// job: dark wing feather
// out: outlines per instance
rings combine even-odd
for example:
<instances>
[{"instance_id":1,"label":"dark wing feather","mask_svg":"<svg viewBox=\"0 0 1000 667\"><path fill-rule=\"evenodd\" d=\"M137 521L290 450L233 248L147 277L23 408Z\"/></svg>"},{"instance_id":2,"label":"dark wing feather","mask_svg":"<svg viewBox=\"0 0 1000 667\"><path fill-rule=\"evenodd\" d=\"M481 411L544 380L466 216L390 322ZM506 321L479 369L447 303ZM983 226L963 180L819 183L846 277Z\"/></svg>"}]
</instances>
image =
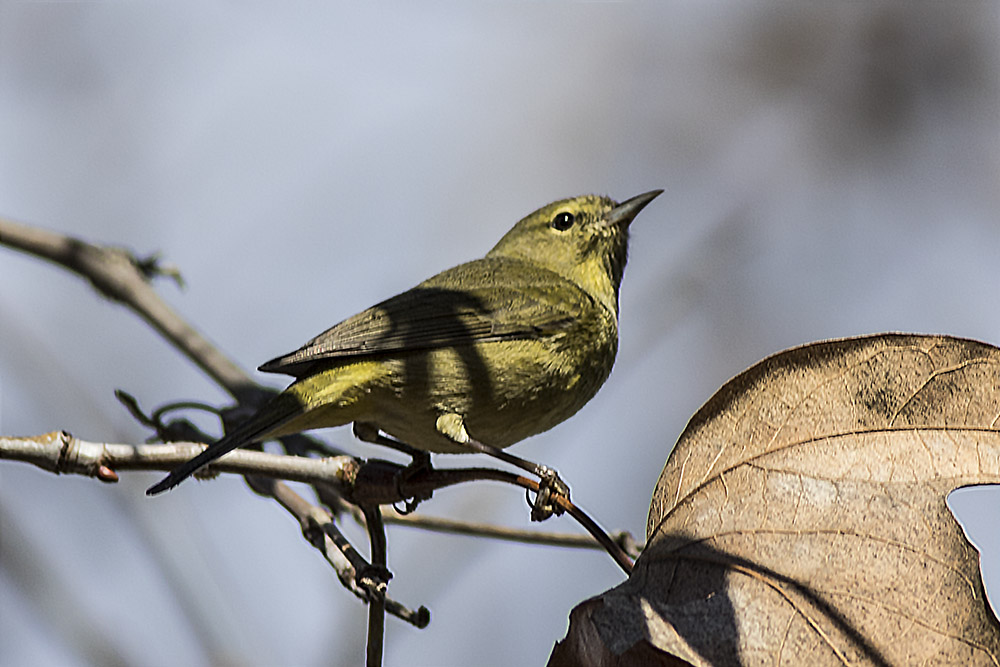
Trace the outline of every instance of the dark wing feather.
<instances>
[{"instance_id":1,"label":"dark wing feather","mask_svg":"<svg viewBox=\"0 0 1000 667\"><path fill-rule=\"evenodd\" d=\"M592 299L576 285L543 268L508 258L485 258L452 268L409 290L343 321L311 340L298 350L270 361L260 367L261 371L283 373L302 378L317 363L406 351L515 339L536 338L566 329L592 304Z\"/></svg>"}]
</instances>

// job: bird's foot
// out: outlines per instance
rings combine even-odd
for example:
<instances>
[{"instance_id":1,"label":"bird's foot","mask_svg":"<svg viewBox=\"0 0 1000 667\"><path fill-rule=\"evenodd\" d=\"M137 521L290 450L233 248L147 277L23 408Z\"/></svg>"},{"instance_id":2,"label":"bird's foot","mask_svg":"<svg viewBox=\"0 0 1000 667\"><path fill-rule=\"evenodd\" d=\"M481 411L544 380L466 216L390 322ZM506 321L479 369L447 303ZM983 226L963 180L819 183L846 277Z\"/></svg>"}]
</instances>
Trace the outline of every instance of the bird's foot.
<instances>
[{"instance_id":1,"label":"bird's foot","mask_svg":"<svg viewBox=\"0 0 1000 667\"><path fill-rule=\"evenodd\" d=\"M525 494L531 510L531 520L538 522L543 521L554 515L560 515L566 510L557 502L557 498L561 496L568 501L570 497L570 490L567 484L561 479L556 471L544 465L538 465L535 472L540 478L538 491L532 501L529 491Z\"/></svg>"},{"instance_id":2,"label":"bird's foot","mask_svg":"<svg viewBox=\"0 0 1000 667\"><path fill-rule=\"evenodd\" d=\"M402 509L397 504L392 506L399 514L406 515L415 511L419 504L425 500L429 500L432 496L432 492L422 493L407 497L404 491L407 484L414 479L433 470L429 453L424 451L415 449L411 454L412 460L410 464L396 473L395 480L396 489L400 497L404 497Z\"/></svg>"}]
</instances>

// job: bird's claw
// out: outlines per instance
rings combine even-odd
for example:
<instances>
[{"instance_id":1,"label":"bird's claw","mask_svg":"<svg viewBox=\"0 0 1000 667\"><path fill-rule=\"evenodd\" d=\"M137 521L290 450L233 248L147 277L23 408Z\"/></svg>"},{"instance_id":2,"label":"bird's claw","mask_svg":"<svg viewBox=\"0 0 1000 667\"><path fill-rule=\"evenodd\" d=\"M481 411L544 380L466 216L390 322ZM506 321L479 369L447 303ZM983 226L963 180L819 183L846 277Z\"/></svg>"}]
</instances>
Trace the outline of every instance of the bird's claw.
<instances>
[{"instance_id":1,"label":"bird's claw","mask_svg":"<svg viewBox=\"0 0 1000 667\"><path fill-rule=\"evenodd\" d=\"M403 508L398 507L398 502L392 506L400 515L406 515L414 512L422 501L432 498L432 492L410 495L404 493L404 486L415 477L432 470L429 453L419 452L413 455L413 460L410 464L396 473L395 478L396 491L399 497L403 498Z\"/></svg>"},{"instance_id":2,"label":"bird's claw","mask_svg":"<svg viewBox=\"0 0 1000 667\"><path fill-rule=\"evenodd\" d=\"M570 490L568 486L558 475L556 471L545 466L539 466L538 474L540 479L538 491L533 501L530 497L530 492L525 493L528 503L531 507L531 520L537 522L543 521L553 515L561 515L565 510L556 500L559 496L563 497L568 501L570 497Z\"/></svg>"}]
</instances>

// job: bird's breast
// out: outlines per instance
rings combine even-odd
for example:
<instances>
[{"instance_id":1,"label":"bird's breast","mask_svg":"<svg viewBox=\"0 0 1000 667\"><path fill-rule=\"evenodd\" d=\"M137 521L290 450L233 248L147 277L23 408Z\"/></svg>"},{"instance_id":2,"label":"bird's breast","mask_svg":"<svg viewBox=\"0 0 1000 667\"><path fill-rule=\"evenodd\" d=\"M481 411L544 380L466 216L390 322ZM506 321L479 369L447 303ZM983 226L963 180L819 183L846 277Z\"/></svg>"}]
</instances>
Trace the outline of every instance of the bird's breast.
<instances>
[{"instance_id":1,"label":"bird's breast","mask_svg":"<svg viewBox=\"0 0 1000 667\"><path fill-rule=\"evenodd\" d=\"M551 335L530 339L486 342L428 350L401 356L391 361L391 392L387 392L373 421L384 431L417 447L431 451L463 451L460 447L437 432L433 427L439 415L448 413L461 414L470 437L494 446L505 447L551 428L573 415L595 395L610 373L617 349L617 330L613 317L603 317Z\"/></svg>"}]
</instances>

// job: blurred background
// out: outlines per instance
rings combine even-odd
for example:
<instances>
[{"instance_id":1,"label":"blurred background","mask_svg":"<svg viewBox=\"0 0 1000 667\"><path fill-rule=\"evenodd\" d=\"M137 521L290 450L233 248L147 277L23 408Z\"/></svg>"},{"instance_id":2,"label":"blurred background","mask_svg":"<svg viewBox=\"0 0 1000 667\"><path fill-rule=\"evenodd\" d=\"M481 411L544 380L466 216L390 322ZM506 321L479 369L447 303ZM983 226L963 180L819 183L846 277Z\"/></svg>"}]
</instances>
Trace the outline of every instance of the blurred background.
<instances>
[{"instance_id":1,"label":"blurred background","mask_svg":"<svg viewBox=\"0 0 1000 667\"><path fill-rule=\"evenodd\" d=\"M162 296L247 369L294 348L326 327L453 264L483 255L521 216L554 199L595 191L620 200L657 187L667 191L637 218L621 299L621 344L616 369L600 394L574 419L513 449L559 469L579 503L609 529L643 534L649 498L661 467L688 418L724 381L770 353L814 340L892 330L947 333L1000 344L1000 5L994 2L751 3L721 0L707 3L527 3L238 6L230 3L0 3L0 214L34 225L162 256L183 271L187 288L159 283ZM367 616L279 507L252 494L236 477L189 484L154 500L142 494L159 474L126 472L117 486L53 475L9 461L0 468L0 664L279 665L360 664ZM137 318L64 271L0 247L0 434L29 435L63 428L89 441L140 442L148 435L114 400L121 387L149 408L181 399L224 404L227 397ZM540 664L565 632L570 608L622 580L611 559L597 552L519 545L392 527L389 532L390 593L404 604L431 608L432 624L424 631L387 621L386 665ZM421 512L526 528L529 513L519 492L487 484L441 491ZM950 503L981 551L988 590L1000 592L1000 488L953 493ZM332 444L368 456L345 429L322 433ZM557 519L542 527L576 532L570 519ZM363 531L348 525L349 536L364 545Z\"/></svg>"}]
</instances>

